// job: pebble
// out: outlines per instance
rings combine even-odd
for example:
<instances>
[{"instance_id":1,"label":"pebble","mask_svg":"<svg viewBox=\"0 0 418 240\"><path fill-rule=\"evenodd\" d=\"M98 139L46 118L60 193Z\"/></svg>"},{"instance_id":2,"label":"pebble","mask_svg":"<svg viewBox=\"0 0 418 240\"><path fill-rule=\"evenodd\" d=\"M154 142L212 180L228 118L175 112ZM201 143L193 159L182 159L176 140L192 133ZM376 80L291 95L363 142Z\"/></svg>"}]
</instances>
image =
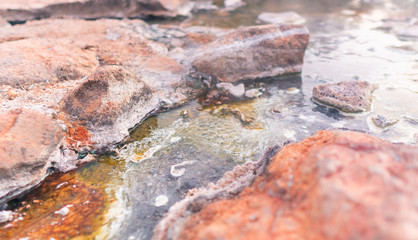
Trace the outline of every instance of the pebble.
<instances>
[{"instance_id":1,"label":"pebble","mask_svg":"<svg viewBox=\"0 0 418 240\"><path fill-rule=\"evenodd\" d=\"M10 100L12 100L16 98L18 94L17 94L16 90L12 89L9 89L7 93L7 98Z\"/></svg>"},{"instance_id":2,"label":"pebble","mask_svg":"<svg viewBox=\"0 0 418 240\"><path fill-rule=\"evenodd\" d=\"M288 89L287 88L286 93L288 94L295 95L293 94L297 94L301 91L297 88L293 87Z\"/></svg>"},{"instance_id":3,"label":"pebble","mask_svg":"<svg viewBox=\"0 0 418 240\"><path fill-rule=\"evenodd\" d=\"M390 118L391 119L384 117L386 116L380 115L378 115L371 118L373 123L378 127L382 128L386 128L397 123L399 120L400 119Z\"/></svg>"},{"instance_id":4,"label":"pebble","mask_svg":"<svg viewBox=\"0 0 418 240\"><path fill-rule=\"evenodd\" d=\"M234 85L230 83L225 83L221 82L223 83L219 83L216 85L219 90L222 90L226 91L233 96L239 98L243 96L245 92L245 87L243 83L236 85Z\"/></svg>"},{"instance_id":5,"label":"pebble","mask_svg":"<svg viewBox=\"0 0 418 240\"><path fill-rule=\"evenodd\" d=\"M262 93L257 89L250 89L245 92L245 96L248 98L256 98L262 95Z\"/></svg>"},{"instance_id":6,"label":"pebble","mask_svg":"<svg viewBox=\"0 0 418 240\"><path fill-rule=\"evenodd\" d=\"M167 204L169 200L167 196L163 195L158 195L160 196L156 197L155 201L155 205L156 207L160 207L165 205Z\"/></svg>"},{"instance_id":7,"label":"pebble","mask_svg":"<svg viewBox=\"0 0 418 240\"><path fill-rule=\"evenodd\" d=\"M0 211L0 223L3 223L8 222L13 220L13 212L11 211L6 210L4 211Z\"/></svg>"}]
</instances>

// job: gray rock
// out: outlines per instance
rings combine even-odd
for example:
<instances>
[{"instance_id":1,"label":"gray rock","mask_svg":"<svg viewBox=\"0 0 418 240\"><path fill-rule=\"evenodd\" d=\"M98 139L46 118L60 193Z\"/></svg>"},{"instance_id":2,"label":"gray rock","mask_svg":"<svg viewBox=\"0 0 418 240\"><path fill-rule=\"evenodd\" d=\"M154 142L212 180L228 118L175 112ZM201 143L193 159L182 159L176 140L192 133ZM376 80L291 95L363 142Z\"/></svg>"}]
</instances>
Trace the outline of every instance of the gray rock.
<instances>
[{"instance_id":1,"label":"gray rock","mask_svg":"<svg viewBox=\"0 0 418 240\"><path fill-rule=\"evenodd\" d=\"M398 119L391 118L389 119L382 115L378 115L371 118L371 119L375 125L381 128L386 128L397 123L400 120Z\"/></svg>"},{"instance_id":2,"label":"gray rock","mask_svg":"<svg viewBox=\"0 0 418 240\"><path fill-rule=\"evenodd\" d=\"M377 86L364 81L359 82L351 81L349 82L343 82L331 84L327 84L319 85L315 86L313 90L313 100L318 103L323 104L335 108L344 112L355 113L366 111L370 110L372 97L371 93Z\"/></svg>"},{"instance_id":3,"label":"gray rock","mask_svg":"<svg viewBox=\"0 0 418 240\"><path fill-rule=\"evenodd\" d=\"M301 26L279 25L264 25L260 26L253 26L241 28L227 34L197 50L192 62L193 65L199 72L217 77L221 82L235 82L243 80L270 77L284 74L300 72L302 67L304 54L309 40L309 33L306 27Z\"/></svg>"}]
</instances>

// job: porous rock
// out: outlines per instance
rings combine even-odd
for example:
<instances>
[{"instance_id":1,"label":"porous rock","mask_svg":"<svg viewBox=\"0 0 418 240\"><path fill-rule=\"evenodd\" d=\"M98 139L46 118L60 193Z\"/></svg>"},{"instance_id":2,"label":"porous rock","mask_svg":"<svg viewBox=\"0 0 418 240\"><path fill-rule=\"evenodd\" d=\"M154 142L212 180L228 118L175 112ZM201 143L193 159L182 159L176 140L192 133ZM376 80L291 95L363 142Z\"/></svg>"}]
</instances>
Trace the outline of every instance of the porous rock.
<instances>
[{"instance_id":1,"label":"porous rock","mask_svg":"<svg viewBox=\"0 0 418 240\"><path fill-rule=\"evenodd\" d=\"M256 26L244 27L229 33L210 43L198 49L192 63L196 70L203 73L215 76L219 80L223 82L236 82L242 80L270 77L285 74L301 72L303 61L304 53L309 41L309 33L306 27L295 25L264 25Z\"/></svg>"},{"instance_id":2,"label":"porous rock","mask_svg":"<svg viewBox=\"0 0 418 240\"><path fill-rule=\"evenodd\" d=\"M180 209L181 203L175 204L157 227L155 239L369 239L414 239L418 233L418 211L415 206L417 197L418 151L417 147L387 142L363 133L338 130L334 131L322 131L302 142L286 146L273 157L267 169L258 176L251 185L235 196L211 197L210 190L213 186L205 190L198 190L199 198L187 198L182 202L187 204ZM248 169L247 174L255 173L253 169Z\"/></svg>"},{"instance_id":3,"label":"porous rock","mask_svg":"<svg viewBox=\"0 0 418 240\"><path fill-rule=\"evenodd\" d=\"M0 43L0 67L2 70L0 73L0 84L7 84L13 86L24 86L41 82L53 82L79 79L93 72L97 65L96 55L92 52L64 42L60 42L49 39L23 39L14 41Z\"/></svg>"},{"instance_id":4,"label":"porous rock","mask_svg":"<svg viewBox=\"0 0 418 240\"><path fill-rule=\"evenodd\" d=\"M0 200L4 201L39 183L44 177L53 160L51 156L54 151L56 151L63 138L63 134L61 129L52 118L41 113L25 109L0 113Z\"/></svg>"},{"instance_id":5,"label":"porous rock","mask_svg":"<svg viewBox=\"0 0 418 240\"><path fill-rule=\"evenodd\" d=\"M368 82L364 81L352 81L348 82L344 82L328 84L318 85L314 87L313 92L313 100L317 102L340 110L344 112L354 113L366 111L370 110L372 98L372 92L377 86Z\"/></svg>"},{"instance_id":6,"label":"porous rock","mask_svg":"<svg viewBox=\"0 0 418 240\"><path fill-rule=\"evenodd\" d=\"M99 68L96 72L87 78L77 87L64 97L61 103L61 111L68 115L68 121L73 121L82 126L79 128L75 127L76 135L81 133L86 129L89 131L84 134L92 137L87 141L91 141L99 145L109 144L109 141L115 142L119 141L128 134L128 129L140 121L149 112L158 106L152 97L152 92L147 85L133 74L122 67L118 66L107 65Z\"/></svg>"}]
</instances>

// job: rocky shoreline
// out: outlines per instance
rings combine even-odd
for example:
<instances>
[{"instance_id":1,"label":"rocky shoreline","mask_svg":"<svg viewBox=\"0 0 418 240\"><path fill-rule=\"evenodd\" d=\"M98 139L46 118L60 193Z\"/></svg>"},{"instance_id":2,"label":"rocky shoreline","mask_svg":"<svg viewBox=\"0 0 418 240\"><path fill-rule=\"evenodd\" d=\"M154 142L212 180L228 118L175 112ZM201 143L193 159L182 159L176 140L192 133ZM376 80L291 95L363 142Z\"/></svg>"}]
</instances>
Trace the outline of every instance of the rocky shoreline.
<instances>
[{"instance_id":1,"label":"rocky shoreline","mask_svg":"<svg viewBox=\"0 0 418 240\"><path fill-rule=\"evenodd\" d=\"M41 184L48 176L60 175L67 183L86 187L76 193L75 203L61 208L53 213L62 217L66 228L74 221L81 221L83 212L92 219L102 210L106 193L65 174L84 164L97 161L102 154L119 154L123 147L133 141L132 131L152 117L197 102L213 116L235 119L242 129L262 128L257 113L251 113L233 104L265 98L268 110L261 114L269 121L280 121L285 114L299 115L301 122L315 122L295 109L304 107L297 103L303 97L302 86L285 87L286 77L295 76L300 78L311 35L306 25L306 19L294 12L265 12L256 18L262 24L231 29L170 23L152 23L154 19L179 20L198 12L215 11L222 16L249 3L240 1L225 1L221 4L182 0L82 0L24 0L0 2L0 236L13 237L7 233L22 216L17 213L30 204L11 211L9 205ZM390 239L414 239L418 234L418 211L415 204L418 170L418 148L412 145L388 142L366 133L351 131L336 123L303 140L296 138L296 130L283 128L281 133L288 141L275 143L283 146L272 146L262 158L239 165L227 173L216 171L217 160L207 164L215 173L210 177L189 159L160 158L171 165L169 180L181 179L188 165L203 179L195 189L193 183L175 193L176 202L160 194L153 207L166 207L147 224L146 240L154 228L152 239ZM334 119L353 118L370 113L376 100L374 92L383 86L364 80L345 78L338 82L317 81L309 90L317 111ZM367 118L368 123L383 133L399 122L406 121L415 126L414 117L391 118L378 114ZM56 231L46 227L42 233L43 224L49 224L48 215L43 213L41 221L30 228L34 238L41 238ZM151 148L138 157L126 161L138 164L154 155L160 148ZM194 113L186 109L179 114L184 124ZM175 145L183 139L169 135L166 140ZM84 204L100 198L92 209L83 208ZM285 85L278 88L270 87L271 82ZM147 170L160 172L168 166ZM280 96L280 100L268 100L269 96ZM230 167L235 165L228 159L224 165ZM66 193L72 191L70 185L63 187ZM79 233L74 229L69 236L76 237ZM184 143L184 151L194 146ZM413 31L401 36L414 36ZM62 199L70 198L62 192ZM66 233L62 231L59 236L64 237Z\"/></svg>"}]
</instances>

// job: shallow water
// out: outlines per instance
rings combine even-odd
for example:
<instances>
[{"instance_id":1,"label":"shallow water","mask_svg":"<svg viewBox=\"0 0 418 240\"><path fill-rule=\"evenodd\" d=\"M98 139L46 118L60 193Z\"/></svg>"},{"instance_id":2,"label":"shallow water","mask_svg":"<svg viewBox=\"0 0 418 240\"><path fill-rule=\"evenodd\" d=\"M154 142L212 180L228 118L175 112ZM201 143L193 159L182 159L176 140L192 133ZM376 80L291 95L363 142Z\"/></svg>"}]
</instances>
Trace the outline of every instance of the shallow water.
<instances>
[{"instance_id":1,"label":"shallow water","mask_svg":"<svg viewBox=\"0 0 418 240\"><path fill-rule=\"evenodd\" d=\"M259 98L243 102L204 107L196 102L146 120L130 136L136 140L126 145L116 154L101 157L97 162L89 164L73 172L51 178L39 188L11 206L22 219L7 225L0 226L0 238L11 236L17 239L29 236L34 239L51 237L89 239L95 237L99 239L150 239L155 225L172 204L184 197L188 190L214 182L237 164L258 159L270 147L301 140L322 129L341 128L360 130L390 141L417 144L418 126L418 109L415 105L418 101L418 39L405 39L397 36L395 27L402 27L418 18L418 5L416 1L334 1L330 0L304 1L266 1L250 4L232 13L202 13L187 21L184 25L197 24L230 28L256 24L256 16L263 11L283 11L294 10L306 18L311 34L310 45L306 53L302 75L273 79L263 82L247 83L245 87L258 89L262 94ZM337 82L349 80L365 80L379 85L378 89L374 91L371 111L360 114L342 114L333 109L317 105L311 101L312 89L316 84ZM383 129L376 126L370 118L378 115L398 120L395 124ZM238 112L251 121L246 122L233 112ZM394 25L392 30L387 27L389 23Z\"/></svg>"}]
</instances>

